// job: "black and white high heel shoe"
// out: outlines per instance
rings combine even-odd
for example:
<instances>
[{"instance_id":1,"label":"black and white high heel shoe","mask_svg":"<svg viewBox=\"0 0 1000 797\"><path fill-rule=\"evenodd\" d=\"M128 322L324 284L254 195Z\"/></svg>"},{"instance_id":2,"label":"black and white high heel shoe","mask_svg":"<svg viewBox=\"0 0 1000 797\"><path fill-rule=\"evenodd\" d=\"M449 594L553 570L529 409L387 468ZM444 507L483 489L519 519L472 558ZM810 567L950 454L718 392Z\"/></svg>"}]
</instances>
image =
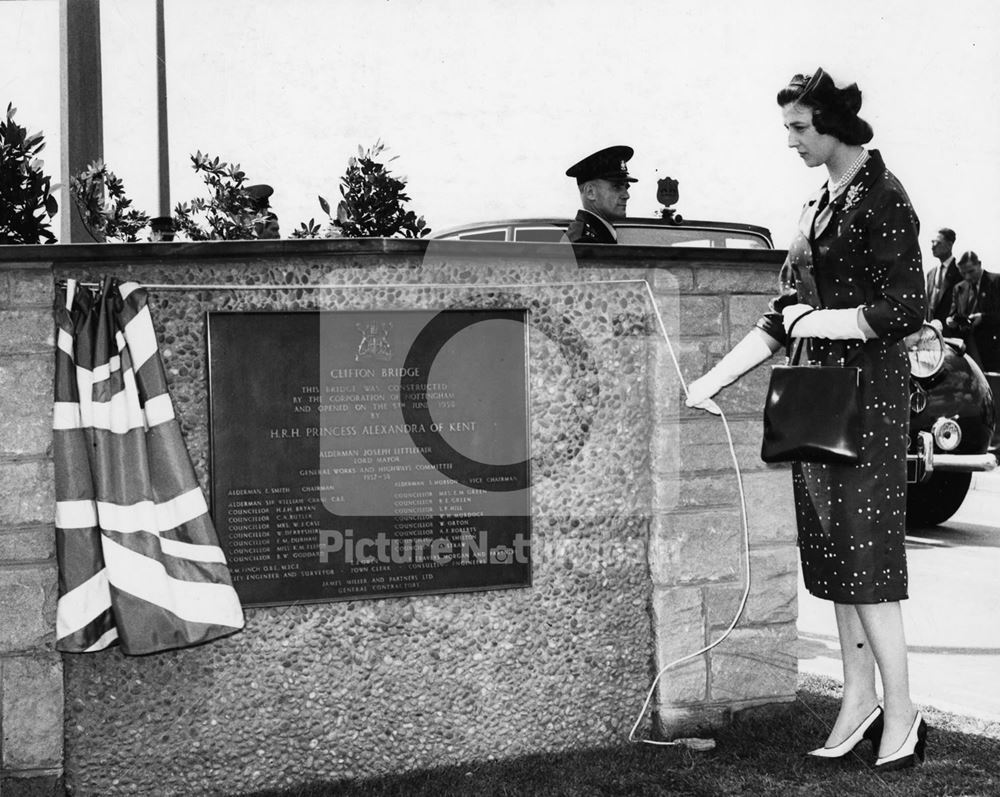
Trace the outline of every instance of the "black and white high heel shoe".
<instances>
[{"instance_id":1,"label":"black and white high heel shoe","mask_svg":"<svg viewBox=\"0 0 1000 797\"><path fill-rule=\"evenodd\" d=\"M926 742L928 727L921 714L918 710L907 736L903 743L894 753L877 759L875 766L876 771L882 772L895 770L914 766L918 762L923 763L925 756Z\"/></svg>"},{"instance_id":2,"label":"black and white high heel shoe","mask_svg":"<svg viewBox=\"0 0 1000 797\"><path fill-rule=\"evenodd\" d=\"M823 759L828 760L841 759L850 753L862 740L867 739L871 740L873 745L873 752L877 753L883 729L883 712L881 706L877 706L846 739L834 747L823 747L810 751L806 755L814 759Z\"/></svg>"}]
</instances>

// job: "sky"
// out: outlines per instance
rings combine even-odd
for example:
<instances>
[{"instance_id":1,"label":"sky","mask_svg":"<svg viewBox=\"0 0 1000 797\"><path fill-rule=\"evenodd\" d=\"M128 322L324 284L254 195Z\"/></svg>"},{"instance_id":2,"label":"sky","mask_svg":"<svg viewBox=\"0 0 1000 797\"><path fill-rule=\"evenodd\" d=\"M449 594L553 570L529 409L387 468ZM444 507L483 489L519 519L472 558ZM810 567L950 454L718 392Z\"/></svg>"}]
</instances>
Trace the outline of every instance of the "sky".
<instances>
[{"instance_id":1,"label":"sky","mask_svg":"<svg viewBox=\"0 0 1000 797\"><path fill-rule=\"evenodd\" d=\"M793 74L823 67L841 83L858 82L865 98L861 114L876 130L873 143L908 191L922 223L922 247L928 267L934 230L947 225L958 232L957 251L976 249L988 269L1000 272L1000 133L1000 5L993 0L795 0L603 3L592 0L283 0L165 0L171 204L204 194L188 159L197 149L241 164L252 182L270 182L283 233L322 213L316 197L338 198L338 179L359 145L387 142L394 172L407 178L412 207L437 231L457 224L501 218L573 215L578 201L574 181L563 175L569 164L612 143L633 146L631 216L650 216L656 211L656 178L669 175L681 181L678 209L686 218L746 222L770 228L779 249L790 242L802 202L826 177L821 170L807 169L787 144L775 95ZM101 0L105 159L141 209L157 214L154 0ZM21 125L47 133L49 172L59 181L58 3L54 0L0 1L0 22L7 44L0 53L0 99L14 102Z\"/></svg>"}]
</instances>

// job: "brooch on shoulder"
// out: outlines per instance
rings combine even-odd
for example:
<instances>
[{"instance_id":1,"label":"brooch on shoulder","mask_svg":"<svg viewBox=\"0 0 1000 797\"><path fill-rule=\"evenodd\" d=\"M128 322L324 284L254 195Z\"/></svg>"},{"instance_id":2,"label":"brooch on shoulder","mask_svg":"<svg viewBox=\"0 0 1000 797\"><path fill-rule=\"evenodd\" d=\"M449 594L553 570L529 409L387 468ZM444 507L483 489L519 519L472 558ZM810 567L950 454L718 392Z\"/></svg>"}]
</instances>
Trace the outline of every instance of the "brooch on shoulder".
<instances>
[{"instance_id":1,"label":"brooch on shoulder","mask_svg":"<svg viewBox=\"0 0 1000 797\"><path fill-rule=\"evenodd\" d=\"M862 193L862 186L859 184L854 184L848 189L843 206L843 210L849 210L859 203Z\"/></svg>"}]
</instances>

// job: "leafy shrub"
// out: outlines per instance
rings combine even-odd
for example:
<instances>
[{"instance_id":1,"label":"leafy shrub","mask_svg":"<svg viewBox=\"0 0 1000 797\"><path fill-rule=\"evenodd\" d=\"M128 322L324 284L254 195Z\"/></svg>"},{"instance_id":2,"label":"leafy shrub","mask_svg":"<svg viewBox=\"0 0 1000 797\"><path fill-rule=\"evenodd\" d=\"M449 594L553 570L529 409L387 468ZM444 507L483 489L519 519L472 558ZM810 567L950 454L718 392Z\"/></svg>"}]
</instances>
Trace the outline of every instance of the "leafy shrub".
<instances>
[{"instance_id":1,"label":"leafy shrub","mask_svg":"<svg viewBox=\"0 0 1000 797\"><path fill-rule=\"evenodd\" d=\"M0 244L23 244L54 243L56 239L50 228L49 221L58 211L57 199L51 194L50 177L43 173L44 162L36 158L45 146L43 133L29 134L13 120L17 110L8 103L5 121L0 122Z\"/></svg>"},{"instance_id":2,"label":"leafy shrub","mask_svg":"<svg viewBox=\"0 0 1000 797\"><path fill-rule=\"evenodd\" d=\"M431 232L424 219L403 206L411 199L405 192L406 180L392 176L380 157L387 147L378 140L375 145L366 150L359 146L358 156L349 158L347 171L340 181L341 201L337 204L336 217L332 215L330 203L322 196L317 197L321 208L328 218L327 237L387 237L422 238ZM311 238L319 236L322 228L311 219L292 233L293 237Z\"/></svg>"},{"instance_id":3,"label":"leafy shrub","mask_svg":"<svg viewBox=\"0 0 1000 797\"><path fill-rule=\"evenodd\" d=\"M203 174L203 180L209 192L209 199L196 198L187 203L179 203L174 210L174 218L177 229L183 232L192 240L222 239L227 240L244 240L256 238L255 224L261 224L266 220L267 212L258 210L246 187L246 175L241 169L239 164L228 164L199 151L191 157L194 170ZM200 213L204 220L204 225L194 217Z\"/></svg>"},{"instance_id":4,"label":"leafy shrub","mask_svg":"<svg viewBox=\"0 0 1000 797\"><path fill-rule=\"evenodd\" d=\"M107 166L102 160L98 159L77 175L70 178L70 191L84 223L90 233L98 241L97 234L101 235L104 240L115 239L125 242L134 242L138 240L138 234L149 224L150 218L147 213L130 208L133 202L125 194L123 183Z\"/></svg>"}]
</instances>

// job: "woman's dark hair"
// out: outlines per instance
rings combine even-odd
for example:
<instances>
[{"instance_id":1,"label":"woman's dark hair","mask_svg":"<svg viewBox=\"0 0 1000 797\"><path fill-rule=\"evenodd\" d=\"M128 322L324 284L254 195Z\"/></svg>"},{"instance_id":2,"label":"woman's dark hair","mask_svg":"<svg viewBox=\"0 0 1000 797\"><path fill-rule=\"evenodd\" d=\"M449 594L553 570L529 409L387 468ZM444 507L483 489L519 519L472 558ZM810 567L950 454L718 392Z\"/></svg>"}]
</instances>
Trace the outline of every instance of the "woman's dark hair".
<instances>
[{"instance_id":1,"label":"woman's dark hair","mask_svg":"<svg viewBox=\"0 0 1000 797\"><path fill-rule=\"evenodd\" d=\"M832 135L847 145L859 145L868 143L873 137L872 127L857 115L862 105L862 93L855 82L842 89L838 89L833 80L821 67L812 75L796 74L786 87L777 93L777 102L779 106L797 103L813 109L813 125L819 133Z\"/></svg>"}]
</instances>

